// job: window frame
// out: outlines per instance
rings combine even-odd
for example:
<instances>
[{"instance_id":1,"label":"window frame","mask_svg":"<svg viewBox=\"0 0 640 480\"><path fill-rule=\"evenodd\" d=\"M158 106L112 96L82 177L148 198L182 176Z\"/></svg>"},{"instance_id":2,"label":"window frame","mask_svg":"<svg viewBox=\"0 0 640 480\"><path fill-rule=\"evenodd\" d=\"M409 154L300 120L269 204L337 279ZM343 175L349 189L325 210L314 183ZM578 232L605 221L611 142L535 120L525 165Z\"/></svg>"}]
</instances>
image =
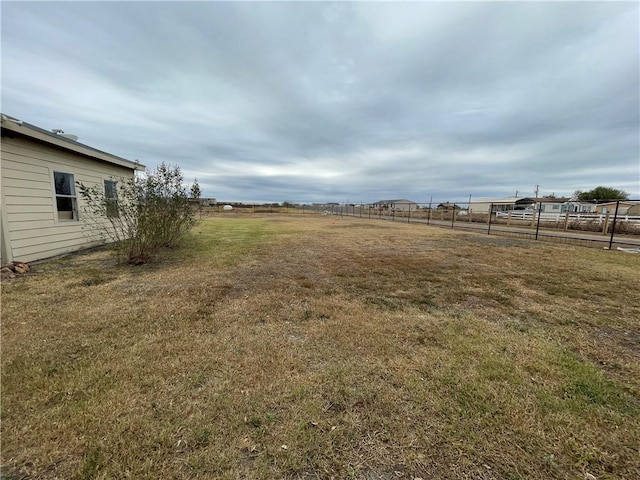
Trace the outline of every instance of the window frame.
<instances>
[{"instance_id":1,"label":"window frame","mask_svg":"<svg viewBox=\"0 0 640 480\"><path fill-rule=\"evenodd\" d=\"M61 171L53 170L52 174L53 180L53 187L55 211L55 218L56 222L68 223L72 222L74 223L79 221L77 194L75 186L75 175L72 173ZM62 193L58 193L58 188L57 175L63 175L69 178L69 188L70 194ZM59 205L59 199L71 199L71 218L61 218L60 213L70 211L68 210L60 210Z\"/></svg>"},{"instance_id":2,"label":"window frame","mask_svg":"<svg viewBox=\"0 0 640 480\"><path fill-rule=\"evenodd\" d=\"M105 213L107 218L119 218L119 201L117 191L117 187L118 181L112 178L107 179L103 179L103 183L105 204ZM108 183L113 185L113 189L109 190L107 187ZM110 196L110 193L113 193L113 196Z\"/></svg>"}]
</instances>

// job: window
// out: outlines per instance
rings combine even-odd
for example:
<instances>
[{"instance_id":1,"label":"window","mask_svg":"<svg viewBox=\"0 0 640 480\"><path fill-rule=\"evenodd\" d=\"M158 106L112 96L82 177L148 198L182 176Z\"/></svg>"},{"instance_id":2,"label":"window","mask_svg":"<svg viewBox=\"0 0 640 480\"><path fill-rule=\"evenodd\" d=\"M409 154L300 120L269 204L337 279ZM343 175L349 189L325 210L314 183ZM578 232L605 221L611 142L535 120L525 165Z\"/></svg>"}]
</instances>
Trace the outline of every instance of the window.
<instances>
[{"instance_id":1,"label":"window","mask_svg":"<svg viewBox=\"0 0 640 480\"><path fill-rule=\"evenodd\" d=\"M105 180L104 185L106 208L106 213L107 217L119 217L118 202L116 185L117 187L117 182L112 180Z\"/></svg>"},{"instance_id":2,"label":"window","mask_svg":"<svg viewBox=\"0 0 640 480\"><path fill-rule=\"evenodd\" d=\"M560 206L556 204L555 203L552 207L553 210L557 210L560 209Z\"/></svg>"},{"instance_id":3,"label":"window","mask_svg":"<svg viewBox=\"0 0 640 480\"><path fill-rule=\"evenodd\" d=\"M56 199L56 204L58 215L58 220L78 220L77 209L77 203L74 182L74 178L72 174L58 172L54 172L54 179Z\"/></svg>"}]
</instances>

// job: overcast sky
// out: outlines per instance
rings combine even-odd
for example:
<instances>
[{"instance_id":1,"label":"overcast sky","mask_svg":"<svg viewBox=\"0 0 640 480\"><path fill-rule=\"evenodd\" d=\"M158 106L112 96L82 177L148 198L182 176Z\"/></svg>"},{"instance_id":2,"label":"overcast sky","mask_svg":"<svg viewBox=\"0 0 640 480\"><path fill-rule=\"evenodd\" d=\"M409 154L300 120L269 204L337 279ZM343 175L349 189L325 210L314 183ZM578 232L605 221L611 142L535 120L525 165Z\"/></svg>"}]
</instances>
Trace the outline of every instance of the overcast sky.
<instances>
[{"instance_id":1,"label":"overcast sky","mask_svg":"<svg viewBox=\"0 0 640 480\"><path fill-rule=\"evenodd\" d=\"M79 136L79 142L154 167L162 161L181 166L187 180L198 179L205 196L229 201L370 202L382 199L405 198L418 202L457 200L472 197L532 196L537 184L541 195L562 195L603 185L623 189L640 199L640 15L638 2L540 3L348 3L76 2L17 3L2 1L2 112L46 129L59 128Z\"/></svg>"}]
</instances>

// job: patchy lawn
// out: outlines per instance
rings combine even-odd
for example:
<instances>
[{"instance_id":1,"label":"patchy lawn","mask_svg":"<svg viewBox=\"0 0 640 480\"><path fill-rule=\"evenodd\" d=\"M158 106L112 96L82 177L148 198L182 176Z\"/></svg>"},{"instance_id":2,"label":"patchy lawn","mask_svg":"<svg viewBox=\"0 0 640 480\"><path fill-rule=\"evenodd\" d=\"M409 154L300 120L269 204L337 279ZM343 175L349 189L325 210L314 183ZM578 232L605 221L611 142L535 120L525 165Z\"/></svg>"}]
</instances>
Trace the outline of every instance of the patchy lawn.
<instances>
[{"instance_id":1,"label":"patchy lawn","mask_svg":"<svg viewBox=\"0 0 640 480\"><path fill-rule=\"evenodd\" d=\"M292 478L309 479L484 478L488 479L569 478L640 478L640 255L564 246L427 227L353 218L268 216L253 218L227 216L203 220L181 248L173 250L162 263L132 267L114 266L107 252L93 252L35 266L33 273L2 284L2 472L6 479L48 478Z\"/></svg>"}]
</instances>

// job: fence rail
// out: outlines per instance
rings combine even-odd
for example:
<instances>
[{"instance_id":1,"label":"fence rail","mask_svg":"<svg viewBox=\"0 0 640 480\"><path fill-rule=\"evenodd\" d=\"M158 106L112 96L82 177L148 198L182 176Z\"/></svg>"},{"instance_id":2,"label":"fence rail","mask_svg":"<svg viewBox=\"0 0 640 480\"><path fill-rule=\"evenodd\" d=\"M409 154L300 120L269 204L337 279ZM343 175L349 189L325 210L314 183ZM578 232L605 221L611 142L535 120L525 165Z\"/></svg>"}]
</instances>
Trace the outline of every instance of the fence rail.
<instances>
[{"instance_id":1,"label":"fence rail","mask_svg":"<svg viewBox=\"0 0 640 480\"><path fill-rule=\"evenodd\" d=\"M597 222L602 224L609 219L610 215L606 214L576 213L572 213L566 212L565 214L555 213L540 213L540 220L543 222L560 222L566 220L570 222L579 222L583 223L592 222ZM536 213L533 211L516 211L506 211L496 212L496 217L501 218L510 218L516 220L523 220L530 221L535 218ZM640 215L618 215L618 221L640 226Z\"/></svg>"}]
</instances>

